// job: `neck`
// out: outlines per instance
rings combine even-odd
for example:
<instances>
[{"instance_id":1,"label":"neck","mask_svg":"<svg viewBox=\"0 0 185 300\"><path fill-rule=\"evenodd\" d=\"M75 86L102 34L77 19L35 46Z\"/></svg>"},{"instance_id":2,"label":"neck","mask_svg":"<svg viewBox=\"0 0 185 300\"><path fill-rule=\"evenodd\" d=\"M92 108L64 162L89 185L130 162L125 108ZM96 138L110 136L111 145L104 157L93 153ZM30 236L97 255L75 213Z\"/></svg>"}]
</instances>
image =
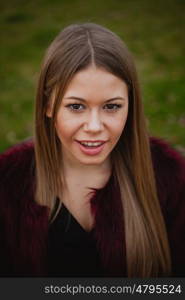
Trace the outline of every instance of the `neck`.
<instances>
[{"instance_id":1,"label":"neck","mask_svg":"<svg viewBox=\"0 0 185 300\"><path fill-rule=\"evenodd\" d=\"M76 186L82 186L87 187L87 186L95 188L100 188L104 186L108 180L110 176L111 172L111 164L110 160L106 161L100 165L83 165L85 164L77 165L72 165L65 162L63 166L64 176L66 181L66 185L67 187Z\"/></svg>"}]
</instances>

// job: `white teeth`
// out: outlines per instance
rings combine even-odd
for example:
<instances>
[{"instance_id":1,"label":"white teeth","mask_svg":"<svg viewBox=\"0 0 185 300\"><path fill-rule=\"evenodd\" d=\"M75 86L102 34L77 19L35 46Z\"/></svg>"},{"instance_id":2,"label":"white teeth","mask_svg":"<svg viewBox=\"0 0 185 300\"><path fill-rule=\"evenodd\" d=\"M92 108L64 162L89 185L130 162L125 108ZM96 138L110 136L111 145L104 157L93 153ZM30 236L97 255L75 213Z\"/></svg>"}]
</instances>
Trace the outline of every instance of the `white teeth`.
<instances>
[{"instance_id":1,"label":"white teeth","mask_svg":"<svg viewBox=\"0 0 185 300\"><path fill-rule=\"evenodd\" d=\"M101 142L79 142L83 145L88 146L95 146L93 147L101 145L103 143Z\"/></svg>"}]
</instances>

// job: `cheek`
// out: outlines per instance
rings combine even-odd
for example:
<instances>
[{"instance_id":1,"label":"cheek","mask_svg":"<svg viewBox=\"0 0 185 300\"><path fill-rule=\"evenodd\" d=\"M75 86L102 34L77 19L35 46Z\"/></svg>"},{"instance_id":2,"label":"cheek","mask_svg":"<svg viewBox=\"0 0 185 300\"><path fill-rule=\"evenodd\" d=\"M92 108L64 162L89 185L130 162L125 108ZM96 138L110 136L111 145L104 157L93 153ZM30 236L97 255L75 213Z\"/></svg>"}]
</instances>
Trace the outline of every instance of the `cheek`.
<instances>
[{"instance_id":1,"label":"cheek","mask_svg":"<svg viewBox=\"0 0 185 300\"><path fill-rule=\"evenodd\" d=\"M57 133L61 140L62 139L68 139L72 137L78 129L80 125L78 121L77 123L77 120L73 120L70 118L62 119L61 117L59 120L59 117L55 125L55 126Z\"/></svg>"},{"instance_id":2,"label":"cheek","mask_svg":"<svg viewBox=\"0 0 185 300\"><path fill-rule=\"evenodd\" d=\"M120 136L122 132L124 129L126 122L127 119L125 115L124 119L122 115L120 118L114 119L113 119L111 123L110 121L110 125L109 127L111 130L112 134L112 136L113 134L115 139Z\"/></svg>"}]
</instances>

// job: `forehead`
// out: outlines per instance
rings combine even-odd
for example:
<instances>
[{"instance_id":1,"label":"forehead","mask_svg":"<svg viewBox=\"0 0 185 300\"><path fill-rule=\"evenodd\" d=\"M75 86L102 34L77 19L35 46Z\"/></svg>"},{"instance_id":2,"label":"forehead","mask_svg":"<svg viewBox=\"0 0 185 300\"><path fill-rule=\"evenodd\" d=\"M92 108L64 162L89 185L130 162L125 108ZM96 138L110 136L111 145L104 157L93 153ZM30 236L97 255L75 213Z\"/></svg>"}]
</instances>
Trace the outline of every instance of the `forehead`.
<instances>
[{"instance_id":1,"label":"forehead","mask_svg":"<svg viewBox=\"0 0 185 300\"><path fill-rule=\"evenodd\" d=\"M88 98L90 96L91 98L94 94L95 95L102 97L109 97L110 99L110 92L113 97L120 93L125 96L127 93L127 86L125 82L116 76L105 70L100 68L97 68L92 66L88 68L78 72L74 76L69 84L64 96L66 97L73 96L79 96Z\"/></svg>"}]
</instances>

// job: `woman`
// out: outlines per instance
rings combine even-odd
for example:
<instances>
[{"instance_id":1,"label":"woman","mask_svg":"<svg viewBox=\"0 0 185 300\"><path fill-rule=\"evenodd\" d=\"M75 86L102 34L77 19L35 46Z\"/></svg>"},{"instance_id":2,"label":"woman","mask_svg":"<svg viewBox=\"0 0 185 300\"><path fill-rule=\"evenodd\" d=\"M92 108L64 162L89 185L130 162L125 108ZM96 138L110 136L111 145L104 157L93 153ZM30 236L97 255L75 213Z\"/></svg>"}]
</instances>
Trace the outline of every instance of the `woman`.
<instances>
[{"instance_id":1,"label":"woman","mask_svg":"<svg viewBox=\"0 0 185 300\"><path fill-rule=\"evenodd\" d=\"M148 136L135 67L131 55L120 38L106 28L95 24L88 23L79 25L69 25L52 42L46 53L40 75L36 100L35 136L34 141L28 141L14 147L2 155L0 159L1 180L0 193L1 208L0 217L1 276L111 276L144 277L185 276L185 163L184 158L164 142Z\"/></svg>"}]
</instances>

